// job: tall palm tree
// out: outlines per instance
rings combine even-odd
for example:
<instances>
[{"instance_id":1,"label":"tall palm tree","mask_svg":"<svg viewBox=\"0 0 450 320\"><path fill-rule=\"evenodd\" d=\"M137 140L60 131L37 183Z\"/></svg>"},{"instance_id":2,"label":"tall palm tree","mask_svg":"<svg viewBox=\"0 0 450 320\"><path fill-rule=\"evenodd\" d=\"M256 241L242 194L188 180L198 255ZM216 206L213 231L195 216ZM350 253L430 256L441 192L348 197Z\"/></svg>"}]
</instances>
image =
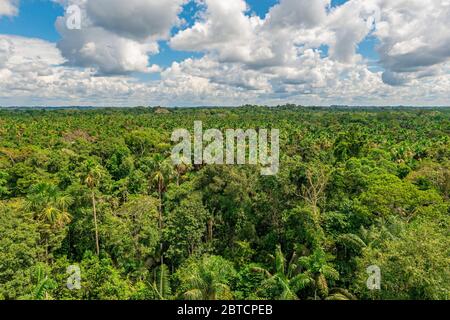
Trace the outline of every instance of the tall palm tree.
<instances>
[{"instance_id":1,"label":"tall palm tree","mask_svg":"<svg viewBox=\"0 0 450 320\"><path fill-rule=\"evenodd\" d=\"M95 190L101 180L103 175L103 171L100 165L92 161L88 161L87 166L87 170L84 182L87 185L91 192L91 199L92 203L93 213L95 232L96 252L98 256L100 252L99 242L98 221L97 216L96 203Z\"/></svg>"},{"instance_id":2,"label":"tall palm tree","mask_svg":"<svg viewBox=\"0 0 450 320\"><path fill-rule=\"evenodd\" d=\"M298 259L295 253L293 255L290 261L288 263L281 249L281 246L278 245L276 249L275 256L270 256L274 263L274 272L272 273L266 269L257 267L253 267L253 271L261 273L265 275L266 279L263 284L263 288L272 288L281 289L281 293L278 298L282 300L298 300L297 292L310 284L311 280L308 276L299 272Z\"/></svg>"},{"instance_id":3,"label":"tall palm tree","mask_svg":"<svg viewBox=\"0 0 450 320\"><path fill-rule=\"evenodd\" d=\"M170 159L164 159L161 155L157 155L154 159L152 164L152 168L151 179L152 185L156 185L157 190L159 199L160 227L162 227L163 195L166 190L168 185L176 174L174 167Z\"/></svg>"},{"instance_id":4,"label":"tall palm tree","mask_svg":"<svg viewBox=\"0 0 450 320\"><path fill-rule=\"evenodd\" d=\"M151 180L153 185L156 185L158 193L159 201L159 227L161 239L162 239L163 221L163 195L166 190L168 185L175 175L175 171L172 163L170 159L164 159L161 155L157 155L154 159L152 167L152 171ZM161 253L160 282L159 291L162 292L164 285L164 276L165 278L164 269L163 244L161 240L160 249Z\"/></svg>"}]
</instances>

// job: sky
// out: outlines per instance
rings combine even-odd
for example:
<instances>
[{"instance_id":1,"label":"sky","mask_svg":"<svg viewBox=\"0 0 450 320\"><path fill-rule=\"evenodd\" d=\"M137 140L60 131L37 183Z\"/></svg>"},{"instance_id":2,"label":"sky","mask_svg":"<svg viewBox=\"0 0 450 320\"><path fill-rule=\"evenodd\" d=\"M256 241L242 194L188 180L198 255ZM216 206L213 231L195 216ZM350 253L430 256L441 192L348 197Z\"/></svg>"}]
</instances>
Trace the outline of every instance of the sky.
<instances>
[{"instance_id":1,"label":"sky","mask_svg":"<svg viewBox=\"0 0 450 320\"><path fill-rule=\"evenodd\" d=\"M126 0L0 0L0 106L130 106L145 105L180 106L232 106L248 104L273 105L292 103L303 105L402 105L426 106L450 105L450 0Z\"/></svg>"}]
</instances>

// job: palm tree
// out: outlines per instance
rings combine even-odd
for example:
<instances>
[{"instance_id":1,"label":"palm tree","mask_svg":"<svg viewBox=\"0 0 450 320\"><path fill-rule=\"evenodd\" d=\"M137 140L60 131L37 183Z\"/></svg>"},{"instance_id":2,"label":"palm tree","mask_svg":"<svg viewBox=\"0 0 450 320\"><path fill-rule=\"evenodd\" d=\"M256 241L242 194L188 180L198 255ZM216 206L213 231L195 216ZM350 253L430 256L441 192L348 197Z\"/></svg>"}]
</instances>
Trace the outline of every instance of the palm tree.
<instances>
[{"instance_id":1,"label":"palm tree","mask_svg":"<svg viewBox=\"0 0 450 320\"><path fill-rule=\"evenodd\" d=\"M31 188L29 195L28 195L26 204L28 209L36 213L38 219L47 223L54 227L62 227L71 221L71 217L67 209L72 203L73 201L71 197L59 191L59 189L54 185L46 183L40 183Z\"/></svg>"},{"instance_id":2,"label":"palm tree","mask_svg":"<svg viewBox=\"0 0 450 320\"><path fill-rule=\"evenodd\" d=\"M316 249L313 254L307 257L301 257L299 260L300 265L306 270L303 274L309 279L309 283L313 284L314 290L314 299L317 300L319 295L325 298L329 296L328 280L339 280L339 273L333 267L329 262L331 260L331 256L326 254L322 249Z\"/></svg>"},{"instance_id":3,"label":"palm tree","mask_svg":"<svg viewBox=\"0 0 450 320\"><path fill-rule=\"evenodd\" d=\"M163 195L166 190L168 185L175 175L175 170L170 159L164 159L161 155L157 155L154 159L152 171L151 180L157 186L159 201L159 226L161 238L162 240L163 220ZM164 282L164 270L163 244L161 240L160 247L161 254L160 281L159 292L163 292Z\"/></svg>"},{"instance_id":4,"label":"palm tree","mask_svg":"<svg viewBox=\"0 0 450 320\"><path fill-rule=\"evenodd\" d=\"M192 165L190 164L190 160L186 158L183 157L181 163L175 166L176 178L177 186L181 185L180 184L181 177L191 170L192 169Z\"/></svg>"},{"instance_id":5,"label":"palm tree","mask_svg":"<svg viewBox=\"0 0 450 320\"><path fill-rule=\"evenodd\" d=\"M88 187L91 191L91 198L92 204L95 232L96 252L98 256L100 252L99 241L98 223L96 206L95 189L98 185L103 175L103 170L100 165L92 161L88 161L87 166L87 171L84 182Z\"/></svg>"},{"instance_id":6,"label":"palm tree","mask_svg":"<svg viewBox=\"0 0 450 320\"><path fill-rule=\"evenodd\" d=\"M153 166L152 170L151 179L152 184L156 185L158 193L159 201L159 212L160 216L159 217L160 226L162 229L162 219L163 209L162 205L163 195L166 190L168 185L175 175L175 170L170 160L171 159L165 159L161 156L157 155L154 159L152 166Z\"/></svg>"},{"instance_id":7,"label":"palm tree","mask_svg":"<svg viewBox=\"0 0 450 320\"><path fill-rule=\"evenodd\" d=\"M49 256L50 236L56 232L54 231L62 230L67 224L71 222L71 216L68 210L69 206L74 202L71 197L61 192L56 185L45 183L39 183L31 188L26 200L26 208L35 214L36 218L37 219L42 222L43 241L45 242L45 257L47 260Z\"/></svg>"},{"instance_id":8,"label":"palm tree","mask_svg":"<svg viewBox=\"0 0 450 320\"><path fill-rule=\"evenodd\" d=\"M228 283L235 273L234 268L230 262L218 256L204 256L199 262L191 263L186 270L181 270L181 276L183 279L184 287L188 289L184 294L184 298L188 300L205 300L232 299L232 294Z\"/></svg>"},{"instance_id":9,"label":"palm tree","mask_svg":"<svg viewBox=\"0 0 450 320\"><path fill-rule=\"evenodd\" d=\"M253 271L261 273L265 275L266 279L263 284L263 288L274 288L281 289L281 294L279 295L279 299L284 300L298 300L297 292L310 284L311 280L308 276L299 272L297 255L294 253L290 261L287 263L286 259L281 249L281 246L278 245L276 249L275 256L270 256L274 262L274 273L270 273L267 269L257 267L253 267Z\"/></svg>"}]
</instances>

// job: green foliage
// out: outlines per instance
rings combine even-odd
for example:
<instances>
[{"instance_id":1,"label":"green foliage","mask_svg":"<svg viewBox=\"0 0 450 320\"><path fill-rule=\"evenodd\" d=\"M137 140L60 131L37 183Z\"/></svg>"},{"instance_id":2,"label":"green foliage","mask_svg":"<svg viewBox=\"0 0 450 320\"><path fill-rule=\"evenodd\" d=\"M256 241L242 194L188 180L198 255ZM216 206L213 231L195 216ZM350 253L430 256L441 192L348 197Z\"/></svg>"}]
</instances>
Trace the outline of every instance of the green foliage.
<instances>
[{"instance_id":1,"label":"green foliage","mask_svg":"<svg viewBox=\"0 0 450 320\"><path fill-rule=\"evenodd\" d=\"M169 213L165 221L164 230L164 239L167 245L167 256L174 264L178 265L192 255L201 253L202 249L202 245L207 236L207 221L209 214L205 208L202 201L201 194L197 193L193 193L183 200L180 203L174 210Z\"/></svg>"},{"instance_id":2,"label":"green foliage","mask_svg":"<svg viewBox=\"0 0 450 320\"><path fill-rule=\"evenodd\" d=\"M282 251L280 246L277 246L275 256L271 256L274 265L272 273L266 269L254 266L253 271L264 275L266 279L262 282L261 287L257 292L268 298L286 300L297 300L298 298L297 293L311 284L311 278L307 275L300 272L299 263L300 261L295 253L288 262Z\"/></svg>"},{"instance_id":3,"label":"green foliage","mask_svg":"<svg viewBox=\"0 0 450 320\"><path fill-rule=\"evenodd\" d=\"M152 264L160 242L160 235L158 229L158 201L148 196L138 196L131 199L116 210L115 214L108 214L102 227L101 233L105 246L113 259L120 266L131 272L141 272Z\"/></svg>"},{"instance_id":4,"label":"green foliage","mask_svg":"<svg viewBox=\"0 0 450 320\"><path fill-rule=\"evenodd\" d=\"M254 272L262 267L258 265L252 263L242 267L236 277L235 282L235 298L241 300L247 299L252 300L257 300L261 299L261 295L265 294L260 291L262 285L266 279L266 274L259 272Z\"/></svg>"},{"instance_id":5,"label":"green foliage","mask_svg":"<svg viewBox=\"0 0 450 320\"><path fill-rule=\"evenodd\" d=\"M426 208L434 207L439 210L439 206L443 204L443 199L438 193L431 190L427 191L421 191L415 186L394 176L388 175L375 176L367 191L360 196L361 202L376 216L385 217L394 214L409 219L414 217L423 213Z\"/></svg>"},{"instance_id":6,"label":"green foliage","mask_svg":"<svg viewBox=\"0 0 450 320\"><path fill-rule=\"evenodd\" d=\"M43 266L38 265L36 269L36 285L35 287L32 295L32 299L37 300L52 300L52 298L49 294L49 291L55 288L56 284L54 280L50 279L46 273Z\"/></svg>"},{"instance_id":7,"label":"green foliage","mask_svg":"<svg viewBox=\"0 0 450 320\"><path fill-rule=\"evenodd\" d=\"M112 300L129 299L132 293L132 286L128 279L122 275L120 269L115 268L111 260L105 257L100 258L92 253L87 252L80 265L82 282L81 280L81 295L82 299L93 300Z\"/></svg>"},{"instance_id":8,"label":"green foliage","mask_svg":"<svg viewBox=\"0 0 450 320\"><path fill-rule=\"evenodd\" d=\"M43 250L39 245L39 238L38 225L33 219L32 215L27 213L23 209L23 205L19 202L11 202L9 203L0 203L0 287L0 295L7 299L17 299L28 294L32 291L32 284L33 266L38 263Z\"/></svg>"},{"instance_id":9,"label":"green foliage","mask_svg":"<svg viewBox=\"0 0 450 320\"><path fill-rule=\"evenodd\" d=\"M233 295L231 291L230 284L236 276L236 272L231 263L219 256L208 256L206 255L198 258L193 257L187 261L175 274L175 278L180 282L179 291L179 296L189 300L225 300L232 299Z\"/></svg>"},{"instance_id":10,"label":"green foliage","mask_svg":"<svg viewBox=\"0 0 450 320\"><path fill-rule=\"evenodd\" d=\"M164 149L162 134L156 130L152 129L147 130L135 130L126 135L125 136L125 141L128 146L136 156L142 156L147 155L151 152L161 150L159 149Z\"/></svg>"},{"instance_id":11,"label":"green foliage","mask_svg":"<svg viewBox=\"0 0 450 320\"><path fill-rule=\"evenodd\" d=\"M449 299L449 265L450 113L448 108L420 110L400 108L366 109L305 108L288 105L275 108L245 106L240 108L120 109L68 110L0 110L0 299L274 299ZM196 165L173 165L170 156L170 135L177 128L191 129L196 120L202 120L204 129L248 129L275 128L280 130L280 172L275 176L261 176L258 166ZM378 265L382 273L381 291L367 289L367 267ZM79 266L81 273L81 289L71 290L67 286L69 266Z\"/></svg>"},{"instance_id":12,"label":"green foliage","mask_svg":"<svg viewBox=\"0 0 450 320\"><path fill-rule=\"evenodd\" d=\"M164 300L170 298L172 294L172 291L170 281L170 272L166 264L162 264L164 265L160 265L154 269L152 277L152 288L155 295L158 299Z\"/></svg>"},{"instance_id":13,"label":"green foliage","mask_svg":"<svg viewBox=\"0 0 450 320\"><path fill-rule=\"evenodd\" d=\"M306 275L309 280L309 283L312 283L314 291L314 300L319 296L323 298L327 298L329 294L329 281L333 282L339 280L339 273L333 266L330 262L334 258L329 254L325 253L322 249L317 249L309 256L300 258L299 263L305 270L304 275Z\"/></svg>"},{"instance_id":14,"label":"green foliage","mask_svg":"<svg viewBox=\"0 0 450 320\"><path fill-rule=\"evenodd\" d=\"M7 185L8 174L5 172L1 170L0 171L0 199L4 196L8 195L9 193L9 191Z\"/></svg>"},{"instance_id":15,"label":"green foliage","mask_svg":"<svg viewBox=\"0 0 450 320\"><path fill-rule=\"evenodd\" d=\"M434 300L439 299L446 300L450 299L450 243L449 239L450 221L446 215L435 221L424 219L419 219L410 224L405 224L403 229L396 238L385 238L380 243L376 243L365 248L361 257L357 259L358 268L355 290L361 298L396 299L414 300L421 299ZM382 279L381 284L382 290L375 292L367 291L366 282L367 277L366 268L371 265L380 266Z\"/></svg>"}]
</instances>

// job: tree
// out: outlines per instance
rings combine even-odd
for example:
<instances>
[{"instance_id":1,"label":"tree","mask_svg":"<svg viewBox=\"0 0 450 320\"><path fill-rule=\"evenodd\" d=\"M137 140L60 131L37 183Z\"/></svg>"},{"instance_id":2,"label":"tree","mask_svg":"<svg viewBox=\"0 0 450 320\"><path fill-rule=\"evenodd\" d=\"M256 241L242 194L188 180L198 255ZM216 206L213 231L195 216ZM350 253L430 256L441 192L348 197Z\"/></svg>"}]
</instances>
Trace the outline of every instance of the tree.
<instances>
[{"instance_id":1,"label":"tree","mask_svg":"<svg viewBox=\"0 0 450 320\"><path fill-rule=\"evenodd\" d=\"M353 285L353 289L363 299L389 299L412 300L422 299L429 300L446 300L450 299L450 252L450 244L448 233L450 222L447 215L435 216L432 220L422 217L408 224L404 222L397 236L393 237L379 236L377 242L373 242L363 249L362 257L357 258L357 265L356 280ZM369 276L367 268L374 265L381 269L381 290L369 291L366 283ZM378 228L377 233L381 234L382 230Z\"/></svg>"},{"instance_id":2,"label":"tree","mask_svg":"<svg viewBox=\"0 0 450 320\"><path fill-rule=\"evenodd\" d=\"M287 105L274 108L248 106L237 108L175 108L169 113L156 114L148 107L120 109L64 110L0 109L0 299L231 299L354 299L353 292L361 299L448 299L449 209L450 109L322 109ZM280 128L280 170L276 176L260 176L260 167L251 165L173 165L169 156L169 137L176 128L189 128L196 120L202 120L205 128L230 129ZM381 268L381 292L367 290L367 267L375 265ZM81 290L67 290L68 271L79 265L81 273Z\"/></svg>"},{"instance_id":3,"label":"tree","mask_svg":"<svg viewBox=\"0 0 450 320\"><path fill-rule=\"evenodd\" d=\"M37 219L51 226L60 228L71 222L71 216L68 210L73 201L70 196L58 190L57 186L47 183L41 183L32 187L27 197L27 208L37 214Z\"/></svg>"},{"instance_id":4,"label":"tree","mask_svg":"<svg viewBox=\"0 0 450 320\"><path fill-rule=\"evenodd\" d=\"M152 288L159 300L164 300L168 299L172 296L172 291L170 281L170 273L169 268L165 265L161 265L154 269L151 280L152 284Z\"/></svg>"},{"instance_id":5,"label":"tree","mask_svg":"<svg viewBox=\"0 0 450 320\"><path fill-rule=\"evenodd\" d=\"M254 267L253 271L265 275L266 279L262 284L262 290L269 292L275 292L276 298L283 300L298 300L297 292L302 289L308 286L311 280L309 277L301 273L299 268L297 255L294 253L291 259L287 262L285 257L281 249L281 246L278 245L274 256L270 256L274 263L274 271L272 274L269 270L259 267Z\"/></svg>"},{"instance_id":6,"label":"tree","mask_svg":"<svg viewBox=\"0 0 450 320\"><path fill-rule=\"evenodd\" d=\"M81 275L81 291L82 299L93 300L121 300L128 299L132 293L132 287L129 280L122 276L122 272L123 270L115 268L111 260L107 257L100 258L96 255L95 255L87 251L80 265Z\"/></svg>"},{"instance_id":7,"label":"tree","mask_svg":"<svg viewBox=\"0 0 450 320\"><path fill-rule=\"evenodd\" d=\"M450 161L441 164L429 161L424 161L418 170L410 173L407 178L407 180L412 182L416 185L422 190L427 190L431 188L434 188L440 192L444 198L444 199L449 200L450 192Z\"/></svg>"},{"instance_id":8,"label":"tree","mask_svg":"<svg viewBox=\"0 0 450 320\"><path fill-rule=\"evenodd\" d=\"M310 165L306 168L305 177L305 183L301 187L301 196L307 204L311 206L314 216L314 220L318 228L321 222L320 212L319 208L319 204L325 200L325 192L329 179L329 169L322 165L318 164L319 165Z\"/></svg>"},{"instance_id":9,"label":"tree","mask_svg":"<svg viewBox=\"0 0 450 320\"><path fill-rule=\"evenodd\" d=\"M367 139L366 135L362 132L358 126L354 125L350 127L348 132L343 132L339 133L334 145L334 154L338 162L339 161L343 161L349 158L354 157L359 157L367 143Z\"/></svg>"},{"instance_id":10,"label":"tree","mask_svg":"<svg viewBox=\"0 0 450 320\"><path fill-rule=\"evenodd\" d=\"M9 191L7 187L7 183L8 175L5 171L1 170L0 171L0 199L4 196L5 196L9 194Z\"/></svg>"},{"instance_id":11,"label":"tree","mask_svg":"<svg viewBox=\"0 0 450 320\"><path fill-rule=\"evenodd\" d=\"M252 197L256 189L255 180L255 171L245 170L241 168L226 166L207 166L199 172L198 179L195 180L196 190L202 191L205 206L210 214L208 221L208 242L215 244L219 253L223 254L233 249L238 241L245 240L255 236L255 225L252 219L251 211L253 206ZM215 240L220 238L220 242Z\"/></svg>"},{"instance_id":12,"label":"tree","mask_svg":"<svg viewBox=\"0 0 450 320\"><path fill-rule=\"evenodd\" d=\"M209 214L202 202L202 195L197 192L187 197L168 214L164 228L164 241L168 244L167 255L173 263L177 265L194 254L198 253L201 249L202 243L207 238L207 221Z\"/></svg>"},{"instance_id":13,"label":"tree","mask_svg":"<svg viewBox=\"0 0 450 320\"><path fill-rule=\"evenodd\" d=\"M314 299L317 300L319 296L323 298L328 297L329 293L329 287L328 282L329 280L334 281L339 279L339 274L329 262L332 260L332 256L328 255L321 249L317 249L309 256L299 258L299 263L304 269L303 275L307 277L309 281L313 286L314 292Z\"/></svg>"},{"instance_id":14,"label":"tree","mask_svg":"<svg viewBox=\"0 0 450 320\"><path fill-rule=\"evenodd\" d=\"M141 157L147 155L152 152L162 150L166 148L165 144L163 142L163 135L154 129L150 129L148 130L134 130L125 136L125 141L130 149L136 156Z\"/></svg>"},{"instance_id":15,"label":"tree","mask_svg":"<svg viewBox=\"0 0 450 320\"><path fill-rule=\"evenodd\" d=\"M424 191L420 190L414 185L409 182L404 181L393 175L386 174L373 176L366 192L362 193L359 198L362 204L372 213L374 217L387 217L391 215L398 215L406 220L410 220L419 215L424 213L432 207L436 208L440 208L445 211L445 206L443 207L444 202L441 196L434 190L430 190Z\"/></svg>"},{"instance_id":16,"label":"tree","mask_svg":"<svg viewBox=\"0 0 450 320\"><path fill-rule=\"evenodd\" d=\"M113 260L118 266L122 267L134 276L139 277L155 264L157 259L157 251L161 242L159 230L158 215L158 200L149 196L134 196L116 210L113 214L105 216L104 223L104 228L109 231L104 236L104 247L110 254Z\"/></svg>"},{"instance_id":17,"label":"tree","mask_svg":"<svg viewBox=\"0 0 450 320\"><path fill-rule=\"evenodd\" d=\"M12 201L7 203L0 202L0 284L0 295L5 299L18 299L29 294L33 291L33 282L32 278L34 274L33 266L38 263L43 250L39 244L40 238L38 223L33 218L33 214L24 209L24 204L20 201Z\"/></svg>"},{"instance_id":18,"label":"tree","mask_svg":"<svg viewBox=\"0 0 450 320\"><path fill-rule=\"evenodd\" d=\"M160 221L160 227L162 230L163 224L163 195L166 190L168 185L171 181L175 175L175 171L170 159L165 159L159 155L153 159L152 166L151 180L154 186L155 184L156 186L160 203L159 207Z\"/></svg>"},{"instance_id":19,"label":"tree","mask_svg":"<svg viewBox=\"0 0 450 320\"><path fill-rule=\"evenodd\" d=\"M95 236L96 254L99 255L100 253L99 237L98 226L96 203L95 189L99 184L104 174L104 169L98 164L94 160L89 160L85 163L84 182L91 192L92 207L95 232Z\"/></svg>"},{"instance_id":20,"label":"tree","mask_svg":"<svg viewBox=\"0 0 450 320\"><path fill-rule=\"evenodd\" d=\"M36 268L36 285L33 292L32 297L33 300L53 300L52 296L50 295L49 291L53 290L56 286L56 284L54 280L50 278L49 277L46 273L45 267L39 264Z\"/></svg>"},{"instance_id":21,"label":"tree","mask_svg":"<svg viewBox=\"0 0 450 320\"><path fill-rule=\"evenodd\" d=\"M218 256L212 256L204 255L198 259L192 258L187 261L176 273L175 277L180 281L180 286L179 288L181 296L189 300L225 300L232 299L233 296L230 288L230 284L236 275L236 272L233 267L232 263Z\"/></svg>"},{"instance_id":22,"label":"tree","mask_svg":"<svg viewBox=\"0 0 450 320\"><path fill-rule=\"evenodd\" d=\"M41 183L31 188L27 197L26 208L35 214L36 219L40 222L40 227L45 247L45 251L46 259L48 259L51 251L58 248L60 242L65 235L64 228L70 223L72 218L69 212L69 206L73 203L73 199L68 195L60 191L57 186L47 183Z\"/></svg>"},{"instance_id":23,"label":"tree","mask_svg":"<svg viewBox=\"0 0 450 320\"><path fill-rule=\"evenodd\" d=\"M158 155L154 159L153 163L152 174L151 179L153 183L157 185L157 188L159 200L159 221L160 237L162 240L163 225L163 195L166 190L167 186L170 182L174 175L174 169L170 159L164 159L162 156ZM161 262L160 264L161 268L160 277L160 292L164 291L163 290L164 268L163 269L164 261L163 247L163 243L161 240L160 249L160 258Z\"/></svg>"}]
</instances>

